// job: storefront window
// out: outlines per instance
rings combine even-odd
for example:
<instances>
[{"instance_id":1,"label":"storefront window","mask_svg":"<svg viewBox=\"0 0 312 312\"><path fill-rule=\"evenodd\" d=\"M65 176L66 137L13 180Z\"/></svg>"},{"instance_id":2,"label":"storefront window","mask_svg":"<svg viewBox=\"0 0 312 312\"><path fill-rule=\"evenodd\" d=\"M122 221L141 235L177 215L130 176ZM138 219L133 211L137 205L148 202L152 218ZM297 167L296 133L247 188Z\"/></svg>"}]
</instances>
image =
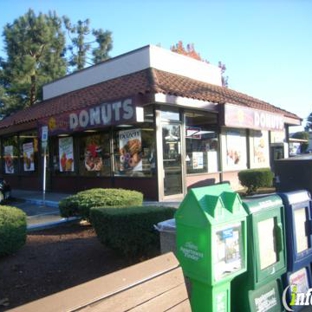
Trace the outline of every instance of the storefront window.
<instances>
[{"instance_id":1,"label":"storefront window","mask_svg":"<svg viewBox=\"0 0 312 312\"><path fill-rule=\"evenodd\" d=\"M179 111L175 111L177 112L171 110L169 111L163 110L160 112L161 120L164 121L180 121L180 115Z\"/></svg>"},{"instance_id":2,"label":"storefront window","mask_svg":"<svg viewBox=\"0 0 312 312\"><path fill-rule=\"evenodd\" d=\"M109 176L111 172L110 147L110 138L109 133L97 133L95 134L90 134L83 137L79 138L80 142L79 149L80 153L79 162L79 174L83 176Z\"/></svg>"},{"instance_id":3,"label":"storefront window","mask_svg":"<svg viewBox=\"0 0 312 312\"><path fill-rule=\"evenodd\" d=\"M120 127L115 131L114 150L114 172L116 176L151 176L155 174L156 170L156 162L155 139L155 132L153 128L145 127L140 128L134 127L124 128Z\"/></svg>"},{"instance_id":4,"label":"storefront window","mask_svg":"<svg viewBox=\"0 0 312 312\"><path fill-rule=\"evenodd\" d=\"M199 173L213 173L219 170L218 160L219 150L218 134L216 130L216 115L211 114L197 113L186 113L186 166L188 174Z\"/></svg>"},{"instance_id":5,"label":"storefront window","mask_svg":"<svg viewBox=\"0 0 312 312\"><path fill-rule=\"evenodd\" d=\"M20 168L22 173L25 173L30 174L35 172L38 171L38 141L37 134L36 130L31 132L26 132L20 133L19 138L20 163Z\"/></svg>"},{"instance_id":6,"label":"storefront window","mask_svg":"<svg viewBox=\"0 0 312 312\"><path fill-rule=\"evenodd\" d=\"M3 147L2 154L4 161L4 165L3 172L6 174L17 174L18 172L18 154L19 156L18 147L18 140L17 136L14 136L6 138L3 141Z\"/></svg>"}]
</instances>

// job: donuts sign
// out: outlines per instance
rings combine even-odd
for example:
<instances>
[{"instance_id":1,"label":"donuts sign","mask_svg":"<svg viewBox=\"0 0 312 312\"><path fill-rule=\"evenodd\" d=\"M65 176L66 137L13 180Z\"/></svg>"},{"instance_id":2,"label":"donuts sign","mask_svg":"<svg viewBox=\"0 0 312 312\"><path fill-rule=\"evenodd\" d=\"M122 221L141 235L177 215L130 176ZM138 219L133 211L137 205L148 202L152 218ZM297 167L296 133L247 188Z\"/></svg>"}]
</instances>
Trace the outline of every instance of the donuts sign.
<instances>
[{"instance_id":1,"label":"donuts sign","mask_svg":"<svg viewBox=\"0 0 312 312\"><path fill-rule=\"evenodd\" d=\"M130 123L138 121L138 115L141 107L136 107L132 98L127 98L110 102L106 102L95 106L86 106L82 109L73 110L67 113L65 112L58 115L40 119L39 124L41 126L48 126L49 135L54 135L64 133L69 133L83 131L88 129L99 128L126 123Z\"/></svg>"},{"instance_id":2,"label":"donuts sign","mask_svg":"<svg viewBox=\"0 0 312 312\"><path fill-rule=\"evenodd\" d=\"M125 122L131 120L135 117L135 110L131 99L125 99L127 100L112 102L114 103L106 103L87 109L80 110L79 112L72 112L69 116L69 127L71 131L81 130L84 129L99 126L117 124L121 122Z\"/></svg>"}]
</instances>

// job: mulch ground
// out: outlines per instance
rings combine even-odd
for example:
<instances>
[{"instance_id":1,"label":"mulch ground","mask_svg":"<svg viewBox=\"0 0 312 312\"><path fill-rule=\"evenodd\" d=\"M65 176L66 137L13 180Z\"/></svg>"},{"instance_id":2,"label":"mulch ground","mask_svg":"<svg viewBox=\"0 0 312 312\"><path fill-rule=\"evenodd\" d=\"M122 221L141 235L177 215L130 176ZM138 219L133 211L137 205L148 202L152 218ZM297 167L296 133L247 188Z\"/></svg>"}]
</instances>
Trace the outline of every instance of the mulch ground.
<instances>
[{"instance_id":1,"label":"mulch ground","mask_svg":"<svg viewBox=\"0 0 312 312\"><path fill-rule=\"evenodd\" d=\"M1 312L74 286L131 265L128 260L124 259L100 243L97 238L93 228L88 224L79 224L75 223L61 226L54 228L28 233L26 244L15 254L0 258L0 310Z\"/></svg>"}]
</instances>

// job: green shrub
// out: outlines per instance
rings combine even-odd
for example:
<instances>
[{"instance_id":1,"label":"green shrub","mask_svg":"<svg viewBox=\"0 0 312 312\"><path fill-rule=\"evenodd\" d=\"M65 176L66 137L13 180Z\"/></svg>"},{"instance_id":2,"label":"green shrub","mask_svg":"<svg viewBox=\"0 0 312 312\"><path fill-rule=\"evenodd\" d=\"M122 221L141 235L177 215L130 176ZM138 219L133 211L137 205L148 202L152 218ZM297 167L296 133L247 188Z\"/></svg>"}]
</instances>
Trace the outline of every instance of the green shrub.
<instances>
[{"instance_id":1,"label":"green shrub","mask_svg":"<svg viewBox=\"0 0 312 312\"><path fill-rule=\"evenodd\" d=\"M177 208L158 206L143 206L141 207L133 207L113 209L111 208L91 208L91 220L97 235L101 243L115 250L124 256L131 260L135 258L149 256L159 254L160 250L160 242L159 233L153 226L162 221L173 218Z\"/></svg>"},{"instance_id":2,"label":"green shrub","mask_svg":"<svg viewBox=\"0 0 312 312\"><path fill-rule=\"evenodd\" d=\"M26 214L21 210L17 208L9 206L0 206L0 257L14 253L24 245L26 241L27 231Z\"/></svg>"},{"instance_id":3,"label":"green shrub","mask_svg":"<svg viewBox=\"0 0 312 312\"><path fill-rule=\"evenodd\" d=\"M252 169L244 170L239 172L238 175L241 185L247 187L247 194L250 194L256 192L259 187L271 187L272 185L274 175L270 168L262 168L260 169Z\"/></svg>"},{"instance_id":4,"label":"green shrub","mask_svg":"<svg viewBox=\"0 0 312 312\"><path fill-rule=\"evenodd\" d=\"M113 207L138 206L142 205L143 201L143 194L139 192L135 191L120 189L112 189L96 188L80 192L74 195L68 197L60 201L59 206L61 216L64 217L80 216L84 219L89 220L90 208L95 207Z\"/></svg>"}]
</instances>

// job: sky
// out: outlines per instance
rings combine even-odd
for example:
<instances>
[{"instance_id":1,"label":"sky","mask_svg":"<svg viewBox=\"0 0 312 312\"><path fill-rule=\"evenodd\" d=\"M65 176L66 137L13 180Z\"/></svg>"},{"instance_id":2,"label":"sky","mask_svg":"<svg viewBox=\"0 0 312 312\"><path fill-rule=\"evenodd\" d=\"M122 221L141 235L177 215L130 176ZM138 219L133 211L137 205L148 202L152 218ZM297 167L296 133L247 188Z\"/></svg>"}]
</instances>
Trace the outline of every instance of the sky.
<instances>
[{"instance_id":1,"label":"sky","mask_svg":"<svg viewBox=\"0 0 312 312\"><path fill-rule=\"evenodd\" d=\"M1 34L5 25L24 15L30 7L36 14L54 11L61 17L66 14L74 24L79 20L90 19L90 28L108 30L112 32L113 48L109 56L114 57L150 44L159 45L163 48L168 49L180 41L186 45L191 42L202 58L215 65L220 61L226 65L225 75L228 76L229 88L267 102L297 115L301 118L303 127L292 127L291 132L302 130L312 109L312 0L306 0L116 0L0 0L0 28ZM2 35L0 41L0 55L5 57L3 39Z\"/></svg>"}]
</instances>

